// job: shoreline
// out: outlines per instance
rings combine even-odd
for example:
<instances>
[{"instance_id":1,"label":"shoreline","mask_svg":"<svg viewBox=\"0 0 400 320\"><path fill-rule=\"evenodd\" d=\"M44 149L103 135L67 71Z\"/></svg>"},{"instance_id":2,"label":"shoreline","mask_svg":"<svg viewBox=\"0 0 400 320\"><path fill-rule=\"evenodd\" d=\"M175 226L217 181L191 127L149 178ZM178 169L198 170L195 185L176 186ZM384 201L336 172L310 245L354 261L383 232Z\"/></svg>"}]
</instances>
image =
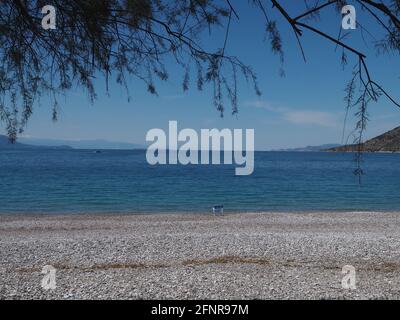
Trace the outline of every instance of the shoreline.
<instances>
[{"instance_id":1,"label":"shoreline","mask_svg":"<svg viewBox=\"0 0 400 320\"><path fill-rule=\"evenodd\" d=\"M212 210L206 211L174 211L138 211L116 212L51 212L0 212L0 217L19 217L23 218L34 217L80 217L78 216L94 217L94 218L103 216L107 217L142 216L213 216ZM387 209L379 210L373 209L369 210L365 209L359 210L342 209L322 210L318 209L312 210L308 209L300 210L262 210L258 211L252 210L247 211L237 210L225 210L223 216L248 215L288 214L319 214L371 214L380 213L384 214L389 213L396 213L400 214L400 208L398 209Z\"/></svg>"},{"instance_id":2,"label":"shoreline","mask_svg":"<svg viewBox=\"0 0 400 320\"><path fill-rule=\"evenodd\" d=\"M1 270L0 299L379 299L400 299L400 212L390 212L304 212L234 213L216 217L211 214L150 214L98 215L88 214L70 215L0 215L0 250ZM57 288L47 291L41 287L42 267L51 264L57 271ZM342 269L347 264L356 268L357 290L346 290L341 287Z\"/></svg>"}]
</instances>

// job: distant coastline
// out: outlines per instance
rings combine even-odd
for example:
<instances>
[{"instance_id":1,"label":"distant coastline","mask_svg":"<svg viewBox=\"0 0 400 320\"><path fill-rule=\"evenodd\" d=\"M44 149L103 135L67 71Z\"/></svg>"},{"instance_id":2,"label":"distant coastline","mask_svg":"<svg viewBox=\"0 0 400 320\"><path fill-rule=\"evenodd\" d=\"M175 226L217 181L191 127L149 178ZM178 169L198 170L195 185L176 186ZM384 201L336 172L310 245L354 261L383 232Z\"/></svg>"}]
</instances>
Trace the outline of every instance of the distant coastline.
<instances>
[{"instance_id":1,"label":"distant coastline","mask_svg":"<svg viewBox=\"0 0 400 320\"><path fill-rule=\"evenodd\" d=\"M334 152L357 152L359 151L373 153L396 153L400 152L400 127L391 130L374 138L371 139L360 145L355 144L336 147L332 148L328 148L323 151Z\"/></svg>"},{"instance_id":2,"label":"distant coastline","mask_svg":"<svg viewBox=\"0 0 400 320\"><path fill-rule=\"evenodd\" d=\"M9 149L15 150L20 149L35 149L39 148L44 149L67 150L69 149L92 150L146 150L148 146L139 144L123 142L110 141L102 139L90 140L71 140L49 139L20 137L16 143L11 144L7 136L0 135L0 150ZM361 145L361 149L357 144L343 145L334 143L311 146L265 150L254 150L257 152L328 152L349 153L361 151L367 153L400 153L400 127L396 128L367 141Z\"/></svg>"},{"instance_id":3,"label":"distant coastline","mask_svg":"<svg viewBox=\"0 0 400 320\"><path fill-rule=\"evenodd\" d=\"M0 135L0 150L53 150L72 150L73 148L69 146L65 145L51 146L49 146L31 145L23 143L18 142L12 143L9 140L7 136Z\"/></svg>"},{"instance_id":4,"label":"distant coastline","mask_svg":"<svg viewBox=\"0 0 400 320\"><path fill-rule=\"evenodd\" d=\"M324 144L322 145L314 146L310 146L294 148L279 149L275 150L270 150L273 152L322 152L328 149L338 147L342 145L338 144Z\"/></svg>"},{"instance_id":5,"label":"distant coastline","mask_svg":"<svg viewBox=\"0 0 400 320\"><path fill-rule=\"evenodd\" d=\"M0 150L22 150L50 149L53 150L70 150L74 149L85 150L143 150L147 147L143 145L130 143L109 141L101 139L91 140L71 140L49 139L31 138L21 137L13 144L9 141L8 136L0 135Z\"/></svg>"}]
</instances>

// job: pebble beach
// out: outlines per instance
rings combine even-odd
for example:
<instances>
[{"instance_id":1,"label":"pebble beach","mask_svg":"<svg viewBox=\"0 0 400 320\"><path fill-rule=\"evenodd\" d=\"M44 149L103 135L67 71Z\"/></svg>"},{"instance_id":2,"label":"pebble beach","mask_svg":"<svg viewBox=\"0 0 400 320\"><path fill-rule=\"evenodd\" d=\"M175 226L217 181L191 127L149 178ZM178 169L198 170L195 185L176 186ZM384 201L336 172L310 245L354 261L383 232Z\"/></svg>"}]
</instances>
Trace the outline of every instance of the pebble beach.
<instances>
[{"instance_id":1,"label":"pebble beach","mask_svg":"<svg viewBox=\"0 0 400 320\"><path fill-rule=\"evenodd\" d=\"M274 213L255 213L231 214L215 217L208 214L98 215L0 215L0 299L252 299L400 299L400 212L346 212ZM347 265L354 266L357 286L352 289L344 289L342 285L342 268ZM56 271L55 276L56 288L47 290L42 286L43 266L52 266Z\"/></svg>"}]
</instances>

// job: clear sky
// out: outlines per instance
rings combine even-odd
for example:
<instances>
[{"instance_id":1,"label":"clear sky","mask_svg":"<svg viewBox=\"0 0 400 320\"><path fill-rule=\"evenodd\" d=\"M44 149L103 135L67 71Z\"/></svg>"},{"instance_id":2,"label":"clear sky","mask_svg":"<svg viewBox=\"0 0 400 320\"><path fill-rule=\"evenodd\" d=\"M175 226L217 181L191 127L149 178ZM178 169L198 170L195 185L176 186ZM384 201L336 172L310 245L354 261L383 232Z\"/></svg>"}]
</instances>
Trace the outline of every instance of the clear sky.
<instances>
[{"instance_id":1,"label":"clear sky","mask_svg":"<svg viewBox=\"0 0 400 320\"><path fill-rule=\"evenodd\" d=\"M59 101L62 108L59 121L54 124L51 120L51 109L46 98L41 99L41 107L37 106L24 135L37 138L72 139L98 139L145 144L146 131L153 128L168 128L168 120L177 120L179 128L255 128L256 149L261 150L341 142L345 107L343 99L345 85L351 76L352 67L358 59L349 53L349 66L343 70L340 61L341 50L335 51L334 45L306 31L302 39L307 57L307 64L303 61L292 31L282 19L278 19L285 51L285 77L279 77L279 58L272 54L268 42L264 42L265 34L265 21L260 12L248 6L248 1L232 0L241 19L233 23L227 48L228 54L238 56L244 63L252 65L258 76L262 96L258 97L245 81L240 81L239 94L239 114L232 117L228 109L222 120L212 104L210 88L198 93L194 80L190 91L183 94L182 87L183 73L171 64L169 83L157 83L159 96L150 95L142 83L135 80L129 82L132 100L128 103L125 89L113 84L110 88L110 96L105 96L105 81L98 80L96 86L98 98L92 106L87 94L78 88L69 93ZM345 42L360 49L368 55L367 61L374 78L400 100L400 63L399 56L377 56L369 37L369 47L361 41L361 28L351 32ZM383 97L379 103L370 105L370 121L366 136L371 137L400 125L400 111ZM341 17L328 8L319 21L309 22L336 36L341 23ZM223 34L217 31L209 37L205 34L203 42L218 47L222 46ZM357 20L365 27L371 24L366 12L357 7ZM302 1L282 1L290 4L290 12L294 15L301 13ZM371 29L378 39L381 34L380 29ZM350 121L347 126L348 132L355 127Z\"/></svg>"}]
</instances>

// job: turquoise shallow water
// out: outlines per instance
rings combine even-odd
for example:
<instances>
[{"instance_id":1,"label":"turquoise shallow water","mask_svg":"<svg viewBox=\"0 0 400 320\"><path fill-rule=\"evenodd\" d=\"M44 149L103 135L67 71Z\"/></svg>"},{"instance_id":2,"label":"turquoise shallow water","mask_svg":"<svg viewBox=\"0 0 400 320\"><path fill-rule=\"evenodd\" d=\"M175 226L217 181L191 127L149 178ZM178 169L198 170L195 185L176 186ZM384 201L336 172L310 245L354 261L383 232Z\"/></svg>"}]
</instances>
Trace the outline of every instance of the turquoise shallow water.
<instances>
[{"instance_id":1,"label":"turquoise shallow water","mask_svg":"<svg viewBox=\"0 0 400 320\"><path fill-rule=\"evenodd\" d=\"M248 211L368 210L400 210L400 154L365 154L363 167L366 172L361 187L353 173L355 165L352 154L257 152L255 156L255 170L252 176L235 176L234 167L230 165L212 166L185 166L179 165L151 166L147 164L144 151L105 151L97 154L89 150L15 150L13 151L0 151L0 213L116 213L195 212L209 211L212 205L223 204L227 212Z\"/></svg>"}]
</instances>

